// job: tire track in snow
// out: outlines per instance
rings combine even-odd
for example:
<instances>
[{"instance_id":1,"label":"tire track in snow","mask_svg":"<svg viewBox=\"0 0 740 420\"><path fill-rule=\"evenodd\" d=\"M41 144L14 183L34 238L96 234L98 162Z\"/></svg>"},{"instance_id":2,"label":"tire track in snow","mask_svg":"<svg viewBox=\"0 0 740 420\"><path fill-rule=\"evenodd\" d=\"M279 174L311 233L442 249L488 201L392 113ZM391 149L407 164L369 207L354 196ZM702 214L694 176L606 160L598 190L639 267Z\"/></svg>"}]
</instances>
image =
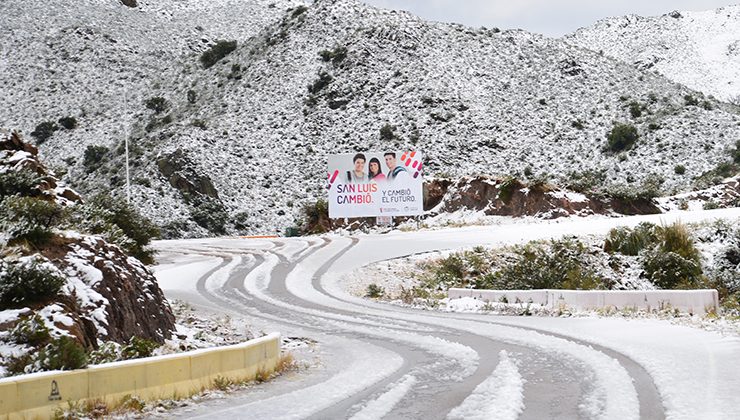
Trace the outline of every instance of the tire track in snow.
<instances>
[{"instance_id":1,"label":"tire track in snow","mask_svg":"<svg viewBox=\"0 0 740 420\"><path fill-rule=\"evenodd\" d=\"M511 358L506 351L502 350L499 354L499 363L492 375L484 381L464 400L462 404L450 411L446 418L450 420L516 420L524 408L524 381L518 369L516 361Z\"/></svg>"},{"instance_id":2,"label":"tire track in snow","mask_svg":"<svg viewBox=\"0 0 740 420\"><path fill-rule=\"evenodd\" d=\"M361 410L353 415L349 420L372 420L381 419L390 412L393 408L409 391L417 382L416 377L408 373L398 381L389 386L387 390L376 399L369 402L361 408Z\"/></svg>"}]
</instances>

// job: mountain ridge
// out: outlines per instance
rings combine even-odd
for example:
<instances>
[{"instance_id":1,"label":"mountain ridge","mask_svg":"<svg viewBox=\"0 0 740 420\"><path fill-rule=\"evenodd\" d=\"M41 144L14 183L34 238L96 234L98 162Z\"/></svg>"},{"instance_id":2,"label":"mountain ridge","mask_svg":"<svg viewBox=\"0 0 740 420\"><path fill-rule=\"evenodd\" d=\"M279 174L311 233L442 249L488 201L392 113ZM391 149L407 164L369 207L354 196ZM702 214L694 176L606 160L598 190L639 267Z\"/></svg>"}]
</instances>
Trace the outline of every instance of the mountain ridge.
<instances>
[{"instance_id":1,"label":"mountain ridge","mask_svg":"<svg viewBox=\"0 0 740 420\"><path fill-rule=\"evenodd\" d=\"M675 11L659 16L643 17L636 14L603 19L588 27L580 29L564 37L567 42L596 51L601 51L606 55L635 65L641 68L655 71L677 82L725 101L732 101L740 104L740 31L740 4L704 11Z\"/></svg>"},{"instance_id":2,"label":"mountain ridge","mask_svg":"<svg viewBox=\"0 0 740 420\"><path fill-rule=\"evenodd\" d=\"M126 128L133 149L132 198L146 215L182 234L203 235L219 226L226 232L277 232L299 220L301 204L324 197L325 155L371 149L418 148L425 151L427 174L468 175L478 173L527 177L527 173L564 183L573 172L601 172L606 184L639 187L648 179L663 178L662 189L670 193L690 190L694 180L724 161L740 134L736 109L653 73L570 44L519 30L475 29L460 25L426 22L407 13L381 10L351 0L323 1L283 9L250 37L237 39L236 49L207 70L198 63L196 52L178 58L167 72L151 72L147 89L131 93ZM66 166L66 159L77 158L67 169L78 188L90 190L109 189L123 193L122 132L105 141L85 136L79 131L59 130L41 147L57 165ZM176 188L156 163L175 155L184 156L181 172L194 186L206 178L218 193L217 197ZM608 134L616 122L636 126L640 137L633 149L617 153L604 152ZM99 144L108 148L101 161L86 169L80 160L81 148ZM160 97L168 106L161 113L145 108L145 101ZM216 214L220 220L206 220L198 226L192 221L202 213ZM92 124L95 130L105 132L104 123ZM678 164L685 165L685 175L674 171Z\"/></svg>"}]
</instances>

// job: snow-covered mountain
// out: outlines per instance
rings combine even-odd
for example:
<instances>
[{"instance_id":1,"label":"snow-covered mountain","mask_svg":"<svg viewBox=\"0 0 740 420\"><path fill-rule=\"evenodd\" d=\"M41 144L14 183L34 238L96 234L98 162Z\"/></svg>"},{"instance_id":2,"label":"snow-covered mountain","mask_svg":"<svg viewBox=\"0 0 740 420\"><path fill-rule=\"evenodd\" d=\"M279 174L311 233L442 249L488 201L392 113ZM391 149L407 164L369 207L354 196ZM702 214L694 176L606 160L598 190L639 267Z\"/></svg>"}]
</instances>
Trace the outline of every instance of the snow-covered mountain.
<instances>
[{"instance_id":1,"label":"snow-covered mountain","mask_svg":"<svg viewBox=\"0 0 740 420\"><path fill-rule=\"evenodd\" d=\"M301 204L325 196L324 181L327 154L368 150L413 148L425 151L427 173L515 175L548 173L554 180L589 170L604 170L606 183L638 186L650 175L662 177L665 192L688 190L694 179L727 159L740 132L738 111L656 74L561 41L517 30L503 32L425 21L406 13L375 9L354 0L319 0L306 7L256 0L218 2L211 8L197 8L198 1L139 2L139 8L130 9L115 1L48 2L11 0L1 3L0 11L12 28L3 27L1 45L7 59L0 85L19 105L0 115L0 126L32 131L39 122L75 115L78 128L57 130L40 148L57 166L69 166L67 178L82 190L107 189L122 194L124 169L121 142L124 128L130 135L133 153L133 201L149 216L172 229L199 233L192 220L213 231L233 229L244 232L273 232L294 224ZM606 138L615 121L635 125L640 136L634 148L621 153L605 153ZM210 68L198 62L202 52L217 39L237 40L236 49ZM83 151L89 145L107 146L92 161L83 160ZM162 108L149 110L144 103L157 97Z\"/></svg>"},{"instance_id":2,"label":"snow-covered mountain","mask_svg":"<svg viewBox=\"0 0 740 420\"><path fill-rule=\"evenodd\" d=\"M702 12L672 12L661 16L647 17L632 15L604 19L589 27L581 29L565 38L567 42L596 51L602 51L605 55L630 63L647 70L653 70L679 83L725 101L731 100L740 105L740 4Z\"/></svg>"}]
</instances>

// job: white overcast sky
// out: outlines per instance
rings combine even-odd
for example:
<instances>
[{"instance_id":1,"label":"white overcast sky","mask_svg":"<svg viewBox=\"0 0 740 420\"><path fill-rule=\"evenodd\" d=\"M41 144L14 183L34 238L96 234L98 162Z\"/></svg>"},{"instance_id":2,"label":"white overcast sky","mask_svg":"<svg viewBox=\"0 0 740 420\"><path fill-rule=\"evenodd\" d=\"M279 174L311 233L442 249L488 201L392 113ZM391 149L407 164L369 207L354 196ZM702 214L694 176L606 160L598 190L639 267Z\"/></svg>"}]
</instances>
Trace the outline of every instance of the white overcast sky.
<instances>
[{"instance_id":1,"label":"white overcast sky","mask_svg":"<svg viewBox=\"0 0 740 420\"><path fill-rule=\"evenodd\" d=\"M633 14L648 16L661 15L674 10L683 10L697 11L713 9L723 6L740 3L740 0L730 1L700 0L512 0L361 0L369 4L388 9L406 10L426 20L461 23L468 26L507 29L521 29L554 37L558 37L594 23L598 20L606 17Z\"/></svg>"}]
</instances>

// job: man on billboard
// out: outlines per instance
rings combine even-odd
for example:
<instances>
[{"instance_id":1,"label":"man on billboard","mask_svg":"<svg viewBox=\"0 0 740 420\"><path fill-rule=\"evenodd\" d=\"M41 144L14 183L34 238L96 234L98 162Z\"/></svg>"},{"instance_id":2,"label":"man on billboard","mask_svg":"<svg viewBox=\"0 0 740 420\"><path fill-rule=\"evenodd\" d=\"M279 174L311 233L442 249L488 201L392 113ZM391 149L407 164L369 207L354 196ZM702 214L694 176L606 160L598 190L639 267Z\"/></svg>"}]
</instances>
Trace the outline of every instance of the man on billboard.
<instances>
[{"instance_id":1,"label":"man on billboard","mask_svg":"<svg viewBox=\"0 0 740 420\"><path fill-rule=\"evenodd\" d=\"M353 161L354 169L351 171L347 171L347 182L354 183L363 183L367 182L367 178L364 169L366 159L365 154L359 153L354 156Z\"/></svg>"},{"instance_id":2,"label":"man on billboard","mask_svg":"<svg viewBox=\"0 0 740 420\"><path fill-rule=\"evenodd\" d=\"M401 179L408 177L408 173L405 167L397 165L396 158L396 154L393 152L387 152L383 155L385 160L388 168L388 180L392 181L396 179L400 176Z\"/></svg>"}]
</instances>

